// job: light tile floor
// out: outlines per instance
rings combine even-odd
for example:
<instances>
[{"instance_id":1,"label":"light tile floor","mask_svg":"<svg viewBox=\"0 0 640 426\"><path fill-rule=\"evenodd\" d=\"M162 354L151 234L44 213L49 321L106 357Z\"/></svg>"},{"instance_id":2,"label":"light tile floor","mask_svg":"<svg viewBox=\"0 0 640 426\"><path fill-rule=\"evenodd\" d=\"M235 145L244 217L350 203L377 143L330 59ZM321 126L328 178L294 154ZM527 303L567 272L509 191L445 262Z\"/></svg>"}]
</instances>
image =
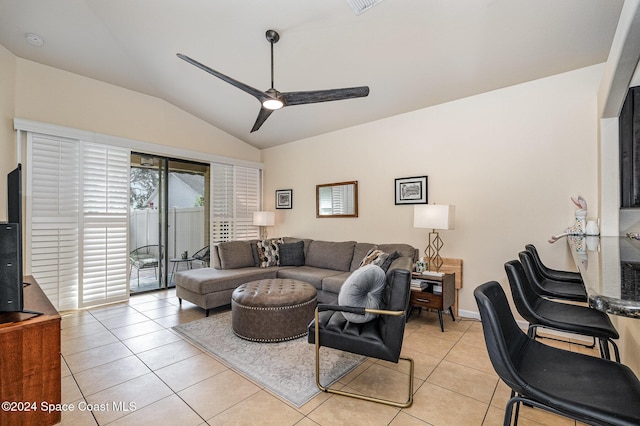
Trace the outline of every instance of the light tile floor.
<instances>
[{"instance_id":1,"label":"light tile floor","mask_svg":"<svg viewBox=\"0 0 640 426\"><path fill-rule=\"evenodd\" d=\"M133 296L129 302L62 314L62 403L74 404L75 410L63 412L62 425L252 425L258 424L291 425L502 425L503 412L510 390L497 378L487 355L480 322L463 318L455 322L445 316L445 333L440 331L436 313L426 312L412 316L407 324L403 352L415 361L414 405L406 409L399 409L336 395L320 394L300 408L289 405L175 334L170 327L205 317L204 311L187 302L180 306L173 290ZM339 385L357 391L373 391L384 397L401 400L408 365L369 360L339 381ZM573 421L538 410L522 407L520 425L575 425ZM573 344L543 341L565 349L597 354Z\"/></svg>"}]
</instances>

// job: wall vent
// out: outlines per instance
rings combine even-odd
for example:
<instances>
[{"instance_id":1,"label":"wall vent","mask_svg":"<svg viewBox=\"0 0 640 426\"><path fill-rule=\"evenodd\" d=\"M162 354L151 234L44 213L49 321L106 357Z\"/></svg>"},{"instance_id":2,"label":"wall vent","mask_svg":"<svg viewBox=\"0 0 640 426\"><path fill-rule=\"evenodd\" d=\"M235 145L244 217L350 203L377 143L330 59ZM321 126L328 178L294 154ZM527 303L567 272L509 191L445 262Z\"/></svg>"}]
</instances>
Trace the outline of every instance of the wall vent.
<instances>
[{"instance_id":1,"label":"wall vent","mask_svg":"<svg viewBox=\"0 0 640 426\"><path fill-rule=\"evenodd\" d=\"M375 5L379 3L384 0L347 0L347 2L352 9L356 15L358 15L368 10Z\"/></svg>"}]
</instances>

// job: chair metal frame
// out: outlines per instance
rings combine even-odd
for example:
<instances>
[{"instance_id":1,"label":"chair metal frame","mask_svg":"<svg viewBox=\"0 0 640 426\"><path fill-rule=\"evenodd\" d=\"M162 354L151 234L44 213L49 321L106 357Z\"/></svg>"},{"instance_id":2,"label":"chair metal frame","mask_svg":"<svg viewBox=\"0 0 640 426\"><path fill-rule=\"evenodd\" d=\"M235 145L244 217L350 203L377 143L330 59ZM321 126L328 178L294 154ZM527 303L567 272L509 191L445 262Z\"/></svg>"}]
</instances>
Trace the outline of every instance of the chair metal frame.
<instances>
[{"instance_id":1,"label":"chair metal frame","mask_svg":"<svg viewBox=\"0 0 640 426\"><path fill-rule=\"evenodd\" d=\"M407 313L404 311L392 311L334 305L327 305L319 304L315 310L315 363L316 385L323 392L335 394L392 406L402 408L406 408L411 406L413 402L414 374L414 359L407 357L400 356L398 358L409 362L408 400L404 402L399 402L376 397L349 392L328 387L321 384L320 375L320 352L319 311L326 310L355 313L363 315L367 313L373 314L395 316L403 316Z\"/></svg>"}]
</instances>

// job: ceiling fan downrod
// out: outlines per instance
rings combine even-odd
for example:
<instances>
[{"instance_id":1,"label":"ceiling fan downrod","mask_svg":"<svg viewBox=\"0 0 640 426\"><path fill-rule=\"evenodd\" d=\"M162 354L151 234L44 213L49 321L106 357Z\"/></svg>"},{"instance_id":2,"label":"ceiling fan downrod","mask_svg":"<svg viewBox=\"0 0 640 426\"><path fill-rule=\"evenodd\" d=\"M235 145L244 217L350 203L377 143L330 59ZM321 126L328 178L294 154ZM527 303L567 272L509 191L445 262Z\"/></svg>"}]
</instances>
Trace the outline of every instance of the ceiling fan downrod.
<instances>
[{"instance_id":1,"label":"ceiling fan downrod","mask_svg":"<svg viewBox=\"0 0 640 426\"><path fill-rule=\"evenodd\" d=\"M274 89L274 44L278 42L280 37L278 33L274 30L267 30L266 34L266 40L270 43L271 47L271 89Z\"/></svg>"}]
</instances>

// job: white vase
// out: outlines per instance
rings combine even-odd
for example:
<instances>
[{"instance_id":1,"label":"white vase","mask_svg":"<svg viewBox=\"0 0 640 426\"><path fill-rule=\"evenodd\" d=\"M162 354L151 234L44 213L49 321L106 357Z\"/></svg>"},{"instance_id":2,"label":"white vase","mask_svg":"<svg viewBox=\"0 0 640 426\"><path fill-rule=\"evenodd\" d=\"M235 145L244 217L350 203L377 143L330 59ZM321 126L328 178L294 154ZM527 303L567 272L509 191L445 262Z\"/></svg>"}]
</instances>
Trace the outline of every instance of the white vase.
<instances>
[{"instance_id":1,"label":"white vase","mask_svg":"<svg viewBox=\"0 0 640 426\"><path fill-rule=\"evenodd\" d=\"M593 220L587 222L585 232L586 230L586 235L592 236L596 236L599 235L599 227L597 221Z\"/></svg>"}]
</instances>

